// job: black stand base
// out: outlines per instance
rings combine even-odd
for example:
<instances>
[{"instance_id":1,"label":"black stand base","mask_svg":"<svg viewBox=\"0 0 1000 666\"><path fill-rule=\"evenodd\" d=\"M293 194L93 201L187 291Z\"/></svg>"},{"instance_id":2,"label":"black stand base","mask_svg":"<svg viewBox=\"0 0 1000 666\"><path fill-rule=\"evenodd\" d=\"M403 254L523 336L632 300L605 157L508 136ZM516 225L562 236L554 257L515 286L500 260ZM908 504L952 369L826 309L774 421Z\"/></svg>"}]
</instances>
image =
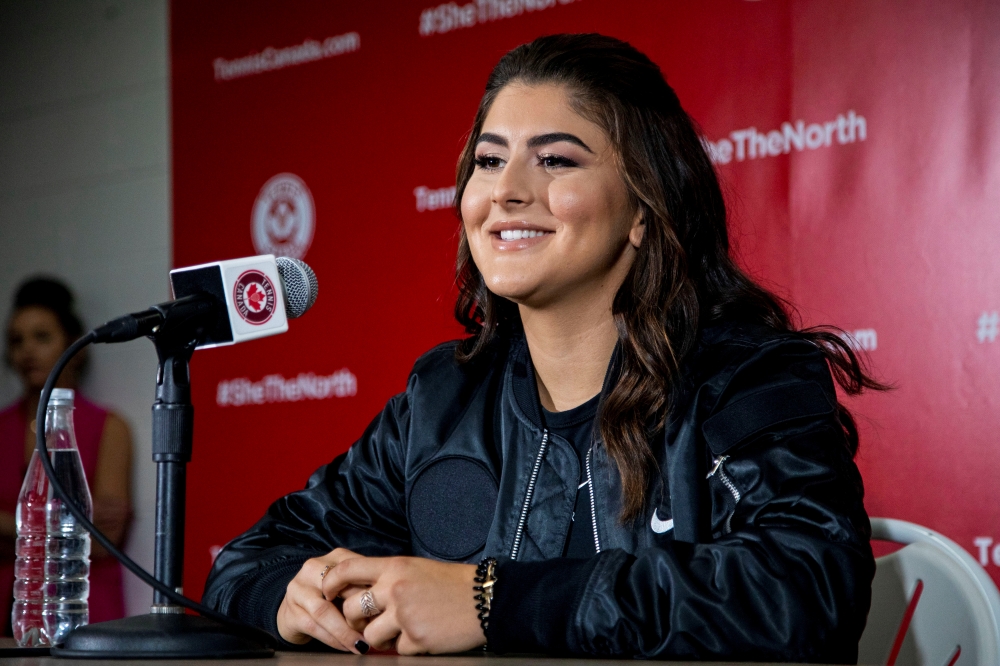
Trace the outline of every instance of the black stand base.
<instances>
[{"instance_id":1,"label":"black stand base","mask_svg":"<svg viewBox=\"0 0 1000 666\"><path fill-rule=\"evenodd\" d=\"M273 657L274 650L265 646L249 633L200 616L176 614L149 614L83 626L70 633L63 646L51 648L52 656L69 658L134 659L167 658L186 659L209 658L258 658Z\"/></svg>"}]
</instances>

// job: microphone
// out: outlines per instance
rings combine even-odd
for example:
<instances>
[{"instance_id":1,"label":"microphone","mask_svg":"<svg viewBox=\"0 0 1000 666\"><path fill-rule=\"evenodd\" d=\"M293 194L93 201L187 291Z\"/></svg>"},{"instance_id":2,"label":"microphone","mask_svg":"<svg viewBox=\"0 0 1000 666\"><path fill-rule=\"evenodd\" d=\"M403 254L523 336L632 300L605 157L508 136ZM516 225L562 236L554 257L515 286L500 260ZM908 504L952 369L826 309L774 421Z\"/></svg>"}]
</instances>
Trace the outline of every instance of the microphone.
<instances>
[{"instance_id":1,"label":"microphone","mask_svg":"<svg viewBox=\"0 0 1000 666\"><path fill-rule=\"evenodd\" d=\"M318 282L314 271L299 259L262 255L204 264L171 270L170 277L174 300L113 320L94 330L96 342L122 342L150 335L164 336L183 331L186 335L195 330L198 342L196 349L227 345L286 332L288 319L301 316L314 305L318 292Z\"/></svg>"}]
</instances>

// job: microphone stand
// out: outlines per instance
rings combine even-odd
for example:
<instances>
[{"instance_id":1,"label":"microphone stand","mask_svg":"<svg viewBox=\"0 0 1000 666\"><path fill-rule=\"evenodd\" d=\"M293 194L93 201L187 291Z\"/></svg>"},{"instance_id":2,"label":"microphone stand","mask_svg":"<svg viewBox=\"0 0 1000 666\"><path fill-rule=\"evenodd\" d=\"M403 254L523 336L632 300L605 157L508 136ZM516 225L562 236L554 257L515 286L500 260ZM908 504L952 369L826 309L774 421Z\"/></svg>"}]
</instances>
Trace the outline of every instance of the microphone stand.
<instances>
[{"instance_id":1,"label":"microphone stand","mask_svg":"<svg viewBox=\"0 0 1000 666\"><path fill-rule=\"evenodd\" d=\"M186 465L191 460L193 427L189 362L204 333L202 318L193 316L179 321L169 319L151 335L158 357L155 401L152 407L152 457L157 467L154 574L157 579L178 593L182 593L186 487ZM173 603L159 591L155 591L150 614L82 626L70 633L62 646L52 648L52 655L60 657L111 658L252 658L273 656L274 651L245 629L205 617L187 614L182 606Z\"/></svg>"}]
</instances>

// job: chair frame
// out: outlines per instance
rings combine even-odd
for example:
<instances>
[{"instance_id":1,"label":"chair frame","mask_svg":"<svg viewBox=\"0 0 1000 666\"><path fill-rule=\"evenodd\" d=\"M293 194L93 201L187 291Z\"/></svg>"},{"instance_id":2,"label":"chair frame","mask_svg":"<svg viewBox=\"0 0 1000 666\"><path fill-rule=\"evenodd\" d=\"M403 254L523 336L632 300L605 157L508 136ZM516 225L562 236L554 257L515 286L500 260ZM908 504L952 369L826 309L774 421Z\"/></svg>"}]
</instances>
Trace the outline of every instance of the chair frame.
<instances>
[{"instance_id":1,"label":"chair frame","mask_svg":"<svg viewBox=\"0 0 1000 666\"><path fill-rule=\"evenodd\" d=\"M994 644L1000 648L1000 593L992 579L978 562L963 548L947 537L931 529L906 521L888 518L871 518L872 540L881 540L903 544L924 543L933 547L935 551L949 558L963 570L979 592L984 603L990 614L989 622L994 634Z\"/></svg>"}]
</instances>

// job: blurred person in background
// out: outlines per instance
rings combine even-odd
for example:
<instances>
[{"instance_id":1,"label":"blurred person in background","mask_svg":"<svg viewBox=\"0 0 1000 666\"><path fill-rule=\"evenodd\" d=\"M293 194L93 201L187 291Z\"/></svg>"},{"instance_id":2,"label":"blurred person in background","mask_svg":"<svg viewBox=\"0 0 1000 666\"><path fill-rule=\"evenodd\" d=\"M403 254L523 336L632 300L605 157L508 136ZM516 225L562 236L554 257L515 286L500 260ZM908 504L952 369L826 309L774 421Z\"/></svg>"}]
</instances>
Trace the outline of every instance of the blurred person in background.
<instances>
[{"instance_id":1,"label":"blurred person in background","mask_svg":"<svg viewBox=\"0 0 1000 666\"><path fill-rule=\"evenodd\" d=\"M16 294L6 333L5 361L18 375L22 384L22 396L0 412L0 625L3 635L11 635L11 611L14 574L15 510L20 488L35 446L35 416L42 387L59 357L84 331L82 322L74 311L72 294L62 282L46 278L34 278L22 283ZM94 523L119 547L123 544L131 517L131 476L132 440L128 426L120 416L86 399L77 389L87 358L81 353L64 371L55 386L76 390L74 420L79 449L93 499ZM99 622L124 617L124 604L121 567L102 546L93 541L91 555L90 622Z\"/></svg>"}]
</instances>

